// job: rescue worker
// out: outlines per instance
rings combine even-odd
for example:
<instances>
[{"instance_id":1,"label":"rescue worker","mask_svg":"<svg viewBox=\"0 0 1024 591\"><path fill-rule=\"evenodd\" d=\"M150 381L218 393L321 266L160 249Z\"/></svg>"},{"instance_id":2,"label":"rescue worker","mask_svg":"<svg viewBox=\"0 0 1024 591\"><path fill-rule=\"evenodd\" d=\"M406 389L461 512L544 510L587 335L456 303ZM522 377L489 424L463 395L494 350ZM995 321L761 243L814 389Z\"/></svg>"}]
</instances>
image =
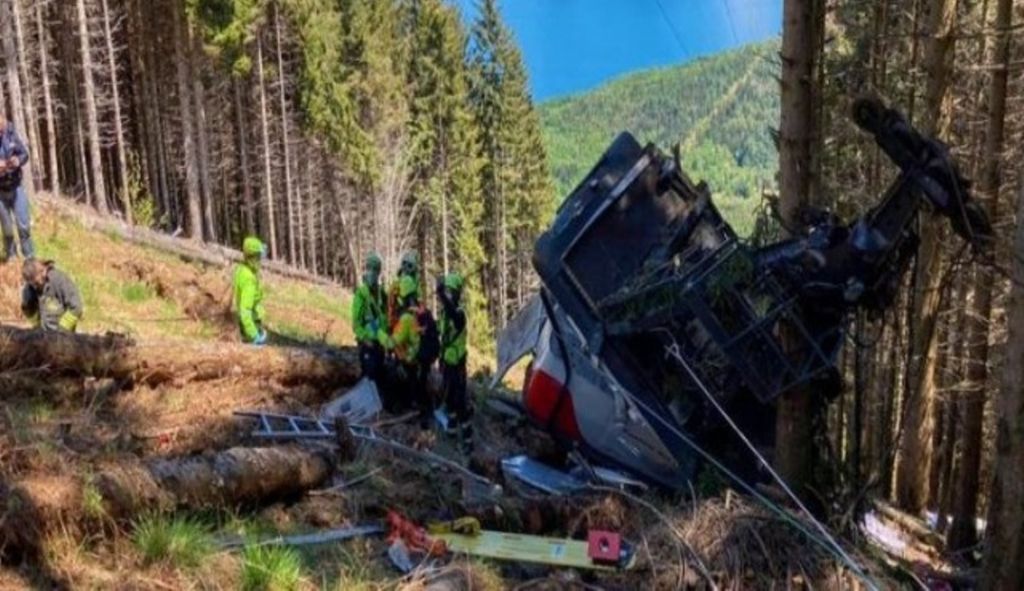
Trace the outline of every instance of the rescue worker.
<instances>
[{"instance_id":1,"label":"rescue worker","mask_svg":"<svg viewBox=\"0 0 1024 591\"><path fill-rule=\"evenodd\" d=\"M15 233L15 225L20 243L21 256L27 259L34 257L34 247L31 235L30 213L28 199L22 184L22 169L28 161L29 155L12 122L8 121L5 116L0 116L0 229L3 235L4 249L0 262L5 262L17 256Z\"/></svg>"},{"instance_id":2,"label":"rescue worker","mask_svg":"<svg viewBox=\"0 0 1024 591\"><path fill-rule=\"evenodd\" d=\"M241 336L244 342L259 345L266 344L267 335L263 325L265 318L265 312L263 304L263 291L260 276L260 266L266 252L265 246L258 238L251 236L244 239L242 248L243 260L236 268L234 276L234 303Z\"/></svg>"},{"instance_id":3,"label":"rescue worker","mask_svg":"<svg viewBox=\"0 0 1024 591\"><path fill-rule=\"evenodd\" d=\"M397 322L401 311L399 303L399 290L402 277L410 277L413 281L414 289L419 300L419 259L418 254L414 251L406 251L401 258L400 265L396 279L390 286L388 296L388 316L389 324L393 326Z\"/></svg>"},{"instance_id":4,"label":"rescue worker","mask_svg":"<svg viewBox=\"0 0 1024 591\"><path fill-rule=\"evenodd\" d=\"M75 332L83 313L82 301L76 285L66 274L55 268L53 261L41 261L29 257L23 264L22 275L24 283L21 307L23 314L31 320L35 327L47 331Z\"/></svg>"},{"instance_id":5,"label":"rescue worker","mask_svg":"<svg viewBox=\"0 0 1024 591\"><path fill-rule=\"evenodd\" d=\"M394 324L389 342L398 365L399 381L419 411L420 429L428 429L433 411L433 405L426 388L426 381L429 369L420 361L421 330L417 317L419 305L415 279L409 275L404 275L398 281L398 294L397 301L398 321Z\"/></svg>"},{"instance_id":6,"label":"rescue worker","mask_svg":"<svg viewBox=\"0 0 1024 591\"><path fill-rule=\"evenodd\" d=\"M352 319L359 352L362 376L378 382L384 363L384 347L388 341L387 322L387 298L380 282L382 263L381 257L375 251L367 254L362 281L355 291L352 303Z\"/></svg>"},{"instance_id":7,"label":"rescue worker","mask_svg":"<svg viewBox=\"0 0 1024 591\"><path fill-rule=\"evenodd\" d=\"M438 295L441 305L439 324L440 340L440 362L445 405L449 414L448 432L457 434L464 450L471 449L473 433L470 420L472 413L467 394L467 319L462 302L464 283L463 277L456 273L446 275L438 286Z\"/></svg>"}]
</instances>

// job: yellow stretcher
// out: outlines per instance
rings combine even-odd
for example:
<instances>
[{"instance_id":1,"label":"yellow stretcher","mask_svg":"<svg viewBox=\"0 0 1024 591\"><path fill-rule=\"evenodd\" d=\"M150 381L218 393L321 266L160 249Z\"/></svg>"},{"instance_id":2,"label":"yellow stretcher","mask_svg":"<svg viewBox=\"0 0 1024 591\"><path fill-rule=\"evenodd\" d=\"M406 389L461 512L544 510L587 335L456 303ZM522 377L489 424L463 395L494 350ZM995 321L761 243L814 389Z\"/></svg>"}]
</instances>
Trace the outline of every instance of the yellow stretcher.
<instances>
[{"instance_id":1,"label":"yellow stretcher","mask_svg":"<svg viewBox=\"0 0 1024 591\"><path fill-rule=\"evenodd\" d=\"M606 570L627 569L633 567L634 557L632 552L625 552L617 568L615 564L604 564L595 562L588 554L588 542L580 540L563 539L495 531L482 530L475 534L453 533L431 533L432 537L443 540L450 552L502 560L507 560L549 565L558 567Z\"/></svg>"}]
</instances>

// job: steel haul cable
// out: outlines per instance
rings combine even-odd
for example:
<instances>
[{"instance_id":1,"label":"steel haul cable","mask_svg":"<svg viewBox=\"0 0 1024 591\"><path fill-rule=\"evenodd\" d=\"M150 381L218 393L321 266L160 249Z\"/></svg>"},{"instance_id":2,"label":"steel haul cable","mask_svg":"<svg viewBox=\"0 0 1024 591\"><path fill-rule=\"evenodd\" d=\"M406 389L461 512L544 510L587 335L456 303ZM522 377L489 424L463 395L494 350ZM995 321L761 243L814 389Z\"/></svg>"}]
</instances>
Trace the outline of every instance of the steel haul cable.
<instances>
[{"instance_id":1,"label":"steel haul cable","mask_svg":"<svg viewBox=\"0 0 1024 591\"><path fill-rule=\"evenodd\" d=\"M770 472L806 515L821 535L816 534L786 510L769 499L723 464L696 442L688 437L674 424L628 390L622 390L627 399L653 417L682 442L689 447L777 515L848 567L871 591L880 591L882 587L858 565L808 510L750 442L692 370L684 361L683 366L704 393L760 461ZM549 321L552 325L553 332L564 349L563 337L556 318L549 315ZM567 367L571 361L567 358L563 360Z\"/></svg>"},{"instance_id":2,"label":"steel haul cable","mask_svg":"<svg viewBox=\"0 0 1024 591\"><path fill-rule=\"evenodd\" d=\"M667 329L659 329L669 335L673 342L672 346L666 348L666 353L675 359L683 368L706 397L762 465L790 498L817 529L825 541L817 540L827 548L831 547L846 565L871 588L876 590L881 589L849 555L821 523L806 507L785 481L771 466L706 387L694 370L682 357L679 346L674 337ZM716 465L745 488L751 491L756 490L715 460ZM779 513L789 513L758 493L757 497ZM678 436L682 438L681 432L659 415L655 415L661 422Z\"/></svg>"}]
</instances>

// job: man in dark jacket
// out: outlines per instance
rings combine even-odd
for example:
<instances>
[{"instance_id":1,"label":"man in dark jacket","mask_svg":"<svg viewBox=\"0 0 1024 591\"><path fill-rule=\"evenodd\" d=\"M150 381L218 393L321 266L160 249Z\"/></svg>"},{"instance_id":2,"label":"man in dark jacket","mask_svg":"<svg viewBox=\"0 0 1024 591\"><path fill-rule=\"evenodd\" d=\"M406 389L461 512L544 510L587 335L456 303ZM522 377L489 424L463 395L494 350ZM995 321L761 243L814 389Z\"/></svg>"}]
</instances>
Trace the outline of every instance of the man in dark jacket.
<instances>
[{"instance_id":1,"label":"man in dark jacket","mask_svg":"<svg viewBox=\"0 0 1024 591\"><path fill-rule=\"evenodd\" d=\"M27 259L34 256L34 246L31 238L30 217L28 199L22 184L22 168L28 161L29 155L13 124L4 117L0 117L0 227L3 235L4 249L0 256L0 262L12 259L17 255L15 235L15 224L17 228L17 235L20 240L21 256Z\"/></svg>"},{"instance_id":2,"label":"man in dark jacket","mask_svg":"<svg viewBox=\"0 0 1024 591\"><path fill-rule=\"evenodd\" d=\"M31 320L36 327L46 331L59 331L74 332L83 313L81 298L78 289L68 276L55 268L53 261L40 261L30 258L25 260L22 271L24 286L22 293L22 313Z\"/></svg>"}]
</instances>

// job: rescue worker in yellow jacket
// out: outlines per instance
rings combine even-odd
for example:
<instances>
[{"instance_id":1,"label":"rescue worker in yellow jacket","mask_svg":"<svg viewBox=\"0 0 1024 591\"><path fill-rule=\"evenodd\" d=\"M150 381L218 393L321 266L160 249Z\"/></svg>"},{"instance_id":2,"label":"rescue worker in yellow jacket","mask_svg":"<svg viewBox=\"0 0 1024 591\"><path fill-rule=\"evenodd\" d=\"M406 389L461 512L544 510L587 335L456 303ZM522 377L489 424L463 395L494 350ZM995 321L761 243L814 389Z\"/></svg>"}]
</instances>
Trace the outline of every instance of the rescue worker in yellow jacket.
<instances>
[{"instance_id":1,"label":"rescue worker in yellow jacket","mask_svg":"<svg viewBox=\"0 0 1024 591\"><path fill-rule=\"evenodd\" d=\"M31 320L35 327L47 331L56 331L75 332L83 313L82 301L77 287L67 275L55 268L53 261L41 261L29 257L23 264L22 275L24 283L21 306L23 314Z\"/></svg>"},{"instance_id":2,"label":"rescue worker in yellow jacket","mask_svg":"<svg viewBox=\"0 0 1024 591\"><path fill-rule=\"evenodd\" d=\"M263 291L260 275L260 267L266 251L265 246L257 237L246 237L243 243L243 261L237 266L234 276L234 304L242 340L247 343L262 345L268 340L264 327L265 313L263 302Z\"/></svg>"},{"instance_id":3,"label":"rescue worker in yellow jacket","mask_svg":"<svg viewBox=\"0 0 1024 591\"><path fill-rule=\"evenodd\" d=\"M420 305L415 281L410 275L403 275L398 282L398 319L393 327L389 344L397 362L401 383L419 412L420 425L421 429L428 429L434 408L433 401L427 389L427 380L432 362L431 349L437 347L436 343L431 343L430 326L433 322L428 310ZM436 324L433 328L433 338L436 342Z\"/></svg>"},{"instance_id":4,"label":"rescue worker in yellow jacket","mask_svg":"<svg viewBox=\"0 0 1024 591\"><path fill-rule=\"evenodd\" d=\"M362 376L379 382L384 363L384 348L388 342L387 296L380 282L382 263L380 256L374 252L370 252L366 259L362 281L355 291L352 303L351 317L359 352Z\"/></svg>"}]
</instances>

